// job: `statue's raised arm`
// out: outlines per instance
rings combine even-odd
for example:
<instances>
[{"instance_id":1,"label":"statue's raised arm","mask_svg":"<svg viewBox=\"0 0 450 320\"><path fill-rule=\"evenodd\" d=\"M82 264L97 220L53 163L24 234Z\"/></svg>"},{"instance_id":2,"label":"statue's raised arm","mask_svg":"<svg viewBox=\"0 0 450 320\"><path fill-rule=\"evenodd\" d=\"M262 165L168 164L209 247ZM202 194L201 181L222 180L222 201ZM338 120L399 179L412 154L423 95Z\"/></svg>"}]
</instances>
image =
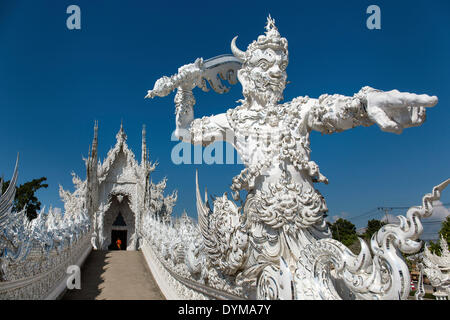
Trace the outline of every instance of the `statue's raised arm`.
<instances>
[{"instance_id":1,"label":"statue's raised arm","mask_svg":"<svg viewBox=\"0 0 450 320\"><path fill-rule=\"evenodd\" d=\"M176 128L174 133L177 138L185 142L188 142L196 145L200 144L205 146L215 141L225 140L229 138L230 132L227 120L225 114L216 115L194 119L194 112L193 108L196 103L192 90L187 90L183 88L178 88L174 100L176 108L175 112L176 116Z\"/></svg>"},{"instance_id":2,"label":"statue's raised arm","mask_svg":"<svg viewBox=\"0 0 450 320\"><path fill-rule=\"evenodd\" d=\"M433 107L438 101L437 97L424 94L419 95L413 93L401 92L394 90L385 92L371 88L366 86L352 97L349 97L337 94L332 95L324 94L317 99L309 102L308 123L308 128L325 133L329 133L338 132L360 126L369 126L376 123L383 131L400 134L403 129L416 126L420 126L426 119L426 107Z\"/></svg>"},{"instance_id":3,"label":"statue's raised arm","mask_svg":"<svg viewBox=\"0 0 450 320\"><path fill-rule=\"evenodd\" d=\"M230 89L224 85L221 80L227 80L231 85L237 82L236 74L238 69L242 66L240 60L230 55L222 55L204 61L200 57L193 63L182 66L178 69L178 73L169 77L165 76L156 81L153 89L149 91L145 98L152 98L156 96L163 97L176 90L176 94L174 100L176 108L175 112L176 116L176 123L175 136L183 141L195 144L201 144L206 145L216 140L222 140L229 138L226 134L228 128L225 114L221 114L213 116L194 119L194 113L193 108L196 102L192 90L197 87L205 91L209 91L207 84L217 93L222 93L226 92Z\"/></svg>"}]
</instances>

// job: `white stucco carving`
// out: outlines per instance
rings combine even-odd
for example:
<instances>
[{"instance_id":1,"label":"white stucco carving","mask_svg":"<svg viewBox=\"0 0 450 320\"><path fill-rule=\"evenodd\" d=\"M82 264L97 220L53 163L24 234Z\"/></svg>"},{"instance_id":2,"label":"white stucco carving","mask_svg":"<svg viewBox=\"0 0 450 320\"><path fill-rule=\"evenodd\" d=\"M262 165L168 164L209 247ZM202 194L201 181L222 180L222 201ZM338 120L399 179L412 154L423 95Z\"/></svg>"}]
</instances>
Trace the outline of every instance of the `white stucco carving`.
<instances>
[{"instance_id":1,"label":"white stucco carving","mask_svg":"<svg viewBox=\"0 0 450 320\"><path fill-rule=\"evenodd\" d=\"M383 131L401 133L403 129L420 125L425 121L426 107L433 107L438 101L437 97L396 91L385 92L366 86L352 97L325 94L316 99L305 96L281 104L287 77L286 69L289 60L287 40L280 35L273 19L268 17L266 33L250 44L245 52L238 49L235 37L230 46L235 57L208 59L208 65L200 58L193 63L179 68L176 75L159 79L146 97L164 97L175 89L176 123L175 135L181 140L205 146L217 140L225 140L235 147L246 167L232 182L233 200L240 200L241 190L248 193L242 206L238 207L226 194L213 200L211 206L205 194L204 203L197 184L197 200L198 220L202 243L185 245L188 271L197 276L201 270L199 281L211 287L249 298L274 299L290 297L300 299L407 299L409 292L409 273L401 257L397 255L397 249L409 253L419 251L421 244L419 238L422 232L420 219L429 216L432 205L429 199L437 199L450 180L444 182L433 190L433 194L425 196L422 207L409 209L406 217L400 217L400 226L386 225L371 240L372 255L368 247L362 243L361 255L355 256L342 244L332 239L323 216L327 209L323 196L314 187L314 183L328 183L328 179L321 173L317 164L311 160L309 136L313 130L328 134L339 132L359 126L378 125ZM237 107L219 115L194 119L195 98L192 91L195 87L206 88L206 83L213 73L222 75L227 73L231 76L221 78L232 83L234 73L242 85L244 98ZM160 244L163 260L177 262L169 256L173 254L161 240ZM287 279L293 279L295 292L286 292Z\"/></svg>"},{"instance_id":2,"label":"white stucco carving","mask_svg":"<svg viewBox=\"0 0 450 320\"><path fill-rule=\"evenodd\" d=\"M43 209L35 220L29 222L24 213L11 211L17 177L17 165L9 188L0 197L0 250L0 298L21 299L54 297L64 278L67 266L83 259L90 249L106 249L113 244L112 233L126 231L126 243L129 250L141 249L158 284L167 298L176 299L407 299L410 289L410 278L408 269L399 252L414 253L421 249L422 219L431 216L434 201L439 200L442 192L450 183L450 178L433 188L432 193L425 195L420 206L410 208L404 216L398 216L400 224L386 224L371 238L370 247L361 241L361 251L357 256L341 243L332 239L324 218L327 208L324 198L313 184L328 181L311 158L309 136L312 130L328 134L362 126L378 125L383 131L399 133L406 128L421 125L425 119L425 108L435 106L437 97L394 91L384 92L366 86L352 97L325 94L316 99L305 96L281 104L287 77L288 51L287 40L280 35L273 19L269 17L265 34L250 44L245 52L238 49L235 37L230 45L234 56L224 55L207 60L199 59L178 69L176 76L160 78L147 97L165 96L176 89L176 134L181 140L206 146L216 140L226 140L236 148L246 167L231 181L232 200L226 194L208 201L207 193L202 197L197 176L196 185L197 223L184 212L178 220L171 217L178 193L165 196L166 178L155 185L149 178L156 165L148 160L145 126L142 133L142 154L140 164L126 144L127 137L122 125L116 136L116 143L102 163L98 158L98 124L94 128L94 139L86 162L87 176L84 182L73 173L74 193L59 189L65 210L64 215L50 208L47 214ZM194 119L195 98L192 91L196 86L206 90L208 85L219 94L227 91L221 80L234 84L238 79L243 87L243 97L239 106L219 115ZM439 289L438 293L448 293L448 248L442 243L443 253L441 257L434 256L425 247L422 270ZM235 204L245 191L248 195L240 205Z\"/></svg>"},{"instance_id":3,"label":"white stucco carving","mask_svg":"<svg viewBox=\"0 0 450 320\"><path fill-rule=\"evenodd\" d=\"M86 161L87 171L87 179L83 182L77 181L75 194L82 194L86 187L86 200L80 197L73 201L79 205L73 205L76 211L78 207L86 206L94 225L92 242L95 249L107 249L115 245L111 238L113 230L126 231L126 239L127 250L138 250L140 241L142 224L145 214L151 213L160 215L166 219L171 215L177 198L176 191L168 196L163 196L166 185L166 179L157 184L149 181L150 174L155 170L157 164L149 162L146 141L146 132L145 125L142 131L142 151L141 164L136 161L135 156L126 143L127 137L122 124L116 136L116 144L108 153L106 158L102 163L98 159L97 151L98 145L98 124L96 123L94 130L94 137L89 157ZM125 225L118 226L113 224L120 214L123 219Z\"/></svg>"},{"instance_id":4,"label":"white stucco carving","mask_svg":"<svg viewBox=\"0 0 450 320\"><path fill-rule=\"evenodd\" d=\"M433 254L426 245L422 254L420 254L419 261L420 268L421 274L425 274L430 281L432 286L436 288L436 292L433 293L438 300L445 300L450 299L450 254L448 248L447 242L441 235L440 241L441 255Z\"/></svg>"},{"instance_id":5,"label":"white stucco carving","mask_svg":"<svg viewBox=\"0 0 450 320\"><path fill-rule=\"evenodd\" d=\"M117 141L115 147L110 150L103 164L97 160L98 134L98 123L94 128L94 138L88 159L85 159L87 170L87 180L82 180L73 173L74 192L65 191L60 185L60 196L64 203L64 214L51 208L47 212L43 208L35 220L28 221L24 210L17 212L11 210L18 173L17 164L10 184L4 194L0 194L0 225L1 229L0 240L0 299L54 299L65 289L66 270L69 265L82 263L92 249L107 249L111 242L112 230L127 231L127 249L132 250L138 249L142 241L142 224L146 216L151 216L162 221L169 221L177 198L177 192L165 197L166 179L155 185L149 181L149 175L157 165L149 163L145 137L145 126L143 131L141 164L138 164L133 153L126 144L126 136L122 125L116 137ZM184 251L182 246L175 250L179 262L183 261ZM119 222L115 225L116 218Z\"/></svg>"},{"instance_id":6,"label":"white stucco carving","mask_svg":"<svg viewBox=\"0 0 450 320\"><path fill-rule=\"evenodd\" d=\"M90 249L90 234L91 230L89 218L85 209L70 212L64 215L50 208L46 213L44 208L39 212L38 217L29 222L25 210L18 212L12 211L12 204L14 197L18 173L18 162L12 179L5 193L1 194L2 183L0 183L0 221L1 225L0 244L0 299L44 299L50 296L56 298L65 287L60 284L66 280L66 270L69 265L80 264L85 260L86 254ZM63 193L67 200L67 208L73 209L77 206L69 194ZM78 193L72 197L79 197Z\"/></svg>"}]
</instances>

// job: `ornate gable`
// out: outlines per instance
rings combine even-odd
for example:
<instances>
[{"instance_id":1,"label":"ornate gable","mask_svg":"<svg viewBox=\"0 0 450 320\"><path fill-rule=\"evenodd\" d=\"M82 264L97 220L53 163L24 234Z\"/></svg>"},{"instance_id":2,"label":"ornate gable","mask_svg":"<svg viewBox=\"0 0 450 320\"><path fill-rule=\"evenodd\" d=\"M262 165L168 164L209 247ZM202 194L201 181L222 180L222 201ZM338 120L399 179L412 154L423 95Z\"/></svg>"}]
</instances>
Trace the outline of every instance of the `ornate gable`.
<instances>
[{"instance_id":1,"label":"ornate gable","mask_svg":"<svg viewBox=\"0 0 450 320\"><path fill-rule=\"evenodd\" d=\"M98 175L99 183L106 181L110 182L125 183L136 183L141 177L141 172L138 162L136 161L134 153L128 148L126 141L127 137L121 124L120 129L116 136L116 145L111 149L109 151L106 158L100 166L99 164Z\"/></svg>"}]
</instances>

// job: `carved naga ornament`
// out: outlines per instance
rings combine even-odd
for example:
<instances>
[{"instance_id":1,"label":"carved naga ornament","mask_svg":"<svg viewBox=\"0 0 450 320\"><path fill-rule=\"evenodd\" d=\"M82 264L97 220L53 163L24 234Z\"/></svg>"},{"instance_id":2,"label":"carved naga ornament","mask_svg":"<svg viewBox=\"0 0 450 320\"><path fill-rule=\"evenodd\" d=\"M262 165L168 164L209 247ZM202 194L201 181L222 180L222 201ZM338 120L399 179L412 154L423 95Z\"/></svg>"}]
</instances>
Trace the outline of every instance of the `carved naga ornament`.
<instances>
[{"instance_id":1,"label":"carved naga ornament","mask_svg":"<svg viewBox=\"0 0 450 320\"><path fill-rule=\"evenodd\" d=\"M410 253L420 249L421 243L416 241L423 231L419 219L431 215L431 199L439 198L441 190L449 184L448 180L434 189L432 194L424 197L422 208L410 208L406 217L400 217L401 225L385 225L371 240L372 255L366 244L361 242L362 252L356 257L341 243L332 239L323 214L328 211L324 198L314 186L315 183L328 183L328 179L320 172L319 167L310 157L310 132L314 130L327 134L339 132L359 126L378 125L382 130L399 134L403 129L421 125L425 120L427 108L436 105L438 97L395 91L384 92L367 86L352 96L322 94L319 98L301 97L282 103L287 77L286 69L289 62L288 41L280 35L273 19L269 16L265 34L260 36L243 51L237 47L236 36L231 43L232 56L224 55L204 61L201 57L193 63L180 67L177 74L159 79L145 97L166 96L175 90L176 136L183 141L205 146L217 140L227 141L235 148L246 167L232 180L231 191L235 201L240 200L242 190L248 194L240 207L225 194L209 202L206 193L203 201L197 181L196 199L201 243L188 247L187 262L192 272L202 270L201 281L213 284L221 281L244 297L263 299L406 299L409 292L409 272L396 249ZM238 106L221 114L194 119L195 98L192 91L196 86L206 91L208 83L218 93L229 91L220 80L236 83L236 77L243 87L243 98Z\"/></svg>"},{"instance_id":2,"label":"carved naga ornament","mask_svg":"<svg viewBox=\"0 0 450 320\"><path fill-rule=\"evenodd\" d=\"M85 209L77 212L71 212L64 215L59 211L50 207L47 213L44 207L33 220L29 220L26 213L26 208L18 211L13 208L13 204L18 176L18 158L13 176L5 192L1 193L3 181L0 181L0 299L33 299L56 298L55 290L66 275L67 266L79 263L80 259L84 259L90 250L89 242L91 230L90 219ZM75 208L79 193L73 195L62 190L60 195L67 200L67 208ZM74 176L74 182L79 180Z\"/></svg>"}]
</instances>

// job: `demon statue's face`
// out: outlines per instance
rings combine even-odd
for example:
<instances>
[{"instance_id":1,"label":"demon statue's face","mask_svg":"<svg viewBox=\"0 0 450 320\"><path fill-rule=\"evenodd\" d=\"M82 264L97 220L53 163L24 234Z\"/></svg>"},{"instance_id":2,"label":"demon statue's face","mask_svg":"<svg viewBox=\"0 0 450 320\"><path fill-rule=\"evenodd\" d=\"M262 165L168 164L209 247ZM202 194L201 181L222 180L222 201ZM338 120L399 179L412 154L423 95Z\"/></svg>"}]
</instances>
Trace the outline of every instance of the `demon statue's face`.
<instances>
[{"instance_id":1,"label":"demon statue's face","mask_svg":"<svg viewBox=\"0 0 450 320\"><path fill-rule=\"evenodd\" d=\"M271 48L266 49L258 49L254 51L244 67L238 73L239 79L243 87L243 93L246 98L256 100L261 105L267 104L272 105L283 99L283 92L285 87L287 76L286 69L288 62L288 57L286 53L280 50L275 50Z\"/></svg>"},{"instance_id":2,"label":"demon statue's face","mask_svg":"<svg viewBox=\"0 0 450 320\"><path fill-rule=\"evenodd\" d=\"M261 106L273 105L283 99L283 91L285 87L287 77L286 68L288 64L288 59L287 40L281 37L273 21L269 16L266 28L266 34L259 36L257 40L250 44L246 52L239 50L235 43L237 37L233 39L231 46L234 55L243 61L243 65L238 74L238 78L243 87L243 94L248 102L254 101Z\"/></svg>"}]
</instances>

